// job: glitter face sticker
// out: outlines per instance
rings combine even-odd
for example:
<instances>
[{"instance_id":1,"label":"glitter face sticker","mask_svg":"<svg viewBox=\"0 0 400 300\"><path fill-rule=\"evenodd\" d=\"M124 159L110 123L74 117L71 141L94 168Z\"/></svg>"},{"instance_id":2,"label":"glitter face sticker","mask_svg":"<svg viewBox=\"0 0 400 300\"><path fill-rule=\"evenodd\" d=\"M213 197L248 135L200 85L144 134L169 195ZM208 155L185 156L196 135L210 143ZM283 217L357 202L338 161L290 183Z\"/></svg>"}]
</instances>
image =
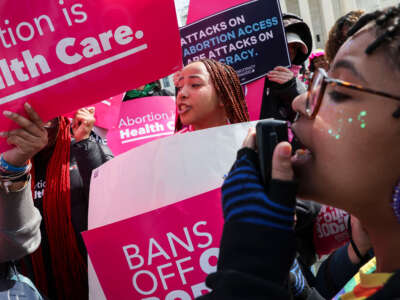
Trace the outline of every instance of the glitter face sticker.
<instances>
[{"instance_id":1,"label":"glitter face sticker","mask_svg":"<svg viewBox=\"0 0 400 300\"><path fill-rule=\"evenodd\" d=\"M367 111L364 110L359 113L356 118L351 117L347 116L345 118L343 109L338 111L335 112L340 115L341 116L343 116L337 120L337 127L335 128L331 128L327 129L327 133L332 137L337 140L338 140L342 137L343 129L346 125L346 123L351 124L358 126L363 129L367 127L365 118L367 115ZM325 130L321 128L320 127L320 131L322 132Z\"/></svg>"},{"instance_id":2,"label":"glitter face sticker","mask_svg":"<svg viewBox=\"0 0 400 300\"><path fill-rule=\"evenodd\" d=\"M364 129L366 127L366 123L364 119L363 118L367 116L367 112L365 111L361 111L357 118L357 120L361 122L360 127Z\"/></svg>"}]
</instances>

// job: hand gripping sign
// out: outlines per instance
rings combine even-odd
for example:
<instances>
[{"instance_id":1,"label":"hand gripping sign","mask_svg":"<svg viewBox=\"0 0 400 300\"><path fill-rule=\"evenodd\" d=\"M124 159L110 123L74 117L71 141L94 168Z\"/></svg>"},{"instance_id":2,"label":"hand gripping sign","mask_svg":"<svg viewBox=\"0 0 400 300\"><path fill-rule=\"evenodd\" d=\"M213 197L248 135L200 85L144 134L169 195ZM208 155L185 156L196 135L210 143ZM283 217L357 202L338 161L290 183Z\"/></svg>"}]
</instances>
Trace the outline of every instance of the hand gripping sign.
<instances>
[{"instance_id":1,"label":"hand gripping sign","mask_svg":"<svg viewBox=\"0 0 400 300\"><path fill-rule=\"evenodd\" d=\"M204 284L205 277L215 269L219 243L223 224L221 207L220 188L224 179L236 157L236 152L240 148L250 126L255 123L241 123L171 136L153 141L122 154L95 170L92 174L89 209L89 230L83 234L91 262L97 275L93 272L93 268L89 266L90 299L139 299L156 300L193 299L207 290Z\"/></svg>"},{"instance_id":2,"label":"hand gripping sign","mask_svg":"<svg viewBox=\"0 0 400 300\"><path fill-rule=\"evenodd\" d=\"M20 0L18 1L3 1L0 7L2 18L0 25L0 102L1 110L9 110L22 113L24 101L29 101L44 120L87 106L125 91L147 83L172 73L181 68L181 52L174 4L172 0L91 0L87 1L77 0L48 0L40 1ZM11 125L7 119L0 115L0 130L8 130Z\"/></svg>"}]
</instances>

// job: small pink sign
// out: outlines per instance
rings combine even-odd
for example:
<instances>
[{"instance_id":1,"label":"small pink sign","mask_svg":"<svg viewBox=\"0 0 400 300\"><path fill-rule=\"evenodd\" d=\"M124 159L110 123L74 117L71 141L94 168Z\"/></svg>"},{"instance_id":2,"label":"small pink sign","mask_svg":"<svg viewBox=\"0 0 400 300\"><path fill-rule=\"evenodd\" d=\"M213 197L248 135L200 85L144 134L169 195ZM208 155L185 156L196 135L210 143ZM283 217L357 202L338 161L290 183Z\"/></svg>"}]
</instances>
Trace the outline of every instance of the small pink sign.
<instances>
[{"instance_id":1,"label":"small pink sign","mask_svg":"<svg viewBox=\"0 0 400 300\"><path fill-rule=\"evenodd\" d=\"M250 118L250 121L260 120L260 115L262 102L263 92L265 80L265 77L264 77L245 85L244 84L245 97L247 105Z\"/></svg>"},{"instance_id":2,"label":"small pink sign","mask_svg":"<svg viewBox=\"0 0 400 300\"><path fill-rule=\"evenodd\" d=\"M220 0L216 1L210 0L191 0L189 6L187 21L187 25L201 19L209 16L216 13L227 9L241 4L250 1L248 0Z\"/></svg>"},{"instance_id":3,"label":"small pink sign","mask_svg":"<svg viewBox=\"0 0 400 300\"><path fill-rule=\"evenodd\" d=\"M96 126L103 128L108 129L116 128L118 121L121 106L125 93L124 93L114 96L102 101L94 105L95 109Z\"/></svg>"},{"instance_id":4,"label":"small pink sign","mask_svg":"<svg viewBox=\"0 0 400 300\"><path fill-rule=\"evenodd\" d=\"M107 129L111 129L116 127L119 117L121 104L125 93L117 95L90 106L95 108L95 118L96 120L95 125L102 128ZM73 119L75 115L76 111L63 115L68 118Z\"/></svg>"},{"instance_id":5,"label":"small pink sign","mask_svg":"<svg viewBox=\"0 0 400 300\"><path fill-rule=\"evenodd\" d=\"M2 32L0 42L0 109L23 113L23 103L27 101L37 110L44 121L95 103L100 99L104 99L171 74L181 68L181 47L176 15L173 1L155 0L101 0L91 1L69 0L45 0L38 2L26 0L2 1L0 8L2 19ZM13 124L0 113L0 131L12 128Z\"/></svg>"},{"instance_id":6,"label":"small pink sign","mask_svg":"<svg viewBox=\"0 0 400 300\"><path fill-rule=\"evenodd\" d=\"M82 233L90 258L107 299L150 299L154 300L165 299L193 299L208 292L204 282L207 274L215 271L219 252L219 246L223 225L220 188L208 192L147 213L91 230ZM146 199L132 199L132 201L143 201Z\"/></svg>"},{"instance_id":7,"label":"small pink sign","mask_svg":"<svg viewBox=\"0 0 400 300\"><path fill-rule=\"evenodd\" d=\"M139 98L122 103L119 117L116 128L110 130L107 136L108 144L115 156L143 144L159 138L174 134L175 122L175 102L172 96L154 96L150 97Z\"/></svg>"}]
</instances>

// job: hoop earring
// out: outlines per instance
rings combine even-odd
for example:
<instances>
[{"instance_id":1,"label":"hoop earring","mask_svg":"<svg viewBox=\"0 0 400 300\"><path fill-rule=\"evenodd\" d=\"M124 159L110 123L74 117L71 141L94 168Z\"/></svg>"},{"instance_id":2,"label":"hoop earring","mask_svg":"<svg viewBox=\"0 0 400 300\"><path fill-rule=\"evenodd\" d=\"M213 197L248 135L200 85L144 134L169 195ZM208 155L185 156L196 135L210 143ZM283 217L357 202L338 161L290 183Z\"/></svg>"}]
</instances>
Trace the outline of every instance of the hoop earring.
<instances>
[{"instance_id":1,"label":"hoop earring","mask_svg":"<svg viewBox=\"0 0 400 300\"><path fill-rule=\"evenodd\" d=\"M400 180L394 189L392 197L392 201L391 205L398 222L400 223Z\"/></svg>"}]
</instances>

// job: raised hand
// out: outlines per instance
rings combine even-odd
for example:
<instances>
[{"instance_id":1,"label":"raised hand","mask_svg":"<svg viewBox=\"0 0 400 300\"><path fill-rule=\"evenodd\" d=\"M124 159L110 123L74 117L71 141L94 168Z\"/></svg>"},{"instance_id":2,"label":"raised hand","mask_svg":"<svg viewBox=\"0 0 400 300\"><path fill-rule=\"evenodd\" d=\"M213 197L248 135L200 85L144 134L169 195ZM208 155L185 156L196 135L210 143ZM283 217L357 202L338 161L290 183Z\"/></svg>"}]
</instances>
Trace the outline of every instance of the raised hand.
<instances>
[{"instance_id":1,"label":"raised hand","mask_svg":"<svg viewBox=\"0 0 400 300\"><path fill-rule=\"evenodd\" d=\"M0 132L0 137L5 138L8 144L16 146L15 147L3 153L3 157L6 162L17 167L26 165L29 160L37 153L43 149L48 143L48 135L43 122L39 116L31 106L25 102L24 107L28 115L28 119L16 113L8 111L3 111L3 115L20 126L20 128L4 132Z\"/></svg>"},{"instance_id":2,"label":"raised hand","mask_svg":"<svg viewBox=\"0 0 400 300\"><path fill-rule=\"evenodd\" d=\"M288 69L288 68L280 66L276 67L271 71L267 74L268 79L273 82L275 82L279 84L284 84L291 80L294 76L293 72Z\"/></svg>"},{"instance_id":3,"label":"raised hand","mask_svg":"<svg viewBox=\"0 0 400 300\"><path fill-rule=\"evenodd\" d=\"M90 107L88 108L82 108L77 111L74 118L72 125L73 136L77 142L89 138L91 130L92 130L95 122L95 109L94 107Z\"/></svg>"}]
</instances>

